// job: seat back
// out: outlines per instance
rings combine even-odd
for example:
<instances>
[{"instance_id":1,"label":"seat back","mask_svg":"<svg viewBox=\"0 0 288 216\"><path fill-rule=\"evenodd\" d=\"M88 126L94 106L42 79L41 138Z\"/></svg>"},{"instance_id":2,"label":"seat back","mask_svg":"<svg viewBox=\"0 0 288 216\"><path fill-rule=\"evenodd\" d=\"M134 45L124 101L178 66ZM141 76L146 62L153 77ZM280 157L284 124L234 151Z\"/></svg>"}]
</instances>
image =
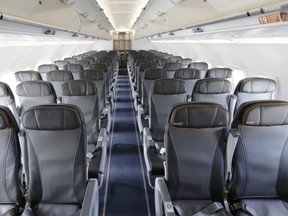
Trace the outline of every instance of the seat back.
<instances>
[{"instance_id":1,"label":"seat back","mask_svg":"<svg viewBox=\"0 0 288 216\"><path fill-rule=\"evenodd\" d=\"M98 63L92 63L94 64L90 64L89 67L90 70L95 70L99 71L99 70L103 72L105 83L105 96L107 96L108 98L109 92L109 83L108 68L106 64Z\"/></svg>"},{"instance_id":2,"label":"seat back","mask_svg":"<svg viewBox=\"0 0 288 216\"><path fill-rule=\"evenodd\" d=\"M78 64L82 65L84 69L88 69L90 64L90 61L81 59L82 60L78 60L77 63Z\"/></svg>"},{"instance_id":3,"label":"seat back","mask_svg":"<svg viewBox=\"0 0 288 216\"><path fill-rule=\"evenodd\" d=\"M76 106L59 104L53 105L44 105L34 107L26 111L23 115L23 126L26 136L26 144L28 160L27 163L29 180L28 195L28 202L34 214L46 216L51 215L73 215L80 210L84 195L87 181L86 164L86 156L87 140L86 136L85 123L80 110Z\"/></svg>"},{"instance_id":4,"label":"seat back","mask_svg":"<svg viewBox=\"0 0 288 216\"><path fill-rule=\"evenodd\" d=\"M226 79L231 82L232 82L232 69L228 68L209 68L211 69L207 70L205 77L208 78L222 78Z\"/></svg>"},{"instance_id":5,"label":"seat back","mask_svg":"<svg viewBox=\"0 0 288 216\"><path fill-rule=\"evenodd\" d=\"M166 78L166 73L162 70L164 69L156 68L152 68L150 69L146 69L144 72L142 90L142 102L144 114L148 114L149 112L149 97L150 93L151 85L154 80L162 78Z\"/></svg>"},{"instance_id":6,"label":"seat back","mask_svg":"<svg viewBox=\"0 0 288 216\"><path fill-rule=\"evenodd\" d=\"M72 80L73 78L73 76L71 72L67 70L57 70L55 71L51 71L47 73L47 78L46 76L48 82L52 83L53 87L54 87L55 91L57 97L61 97L61 86L65 81Z\"/></svg>"},{"instance_id":7,"label":"seat back","mask_svg":"<svg viewBox=\"0 0 288 216\"><path fill-rule=\"evenodd\" d=\"M185 58L181 59L180 63L182 64L182 68L188 68L189 64L193 61L192 60L191 58Z\"/></svg>"},{"instance_id":8,"label":"seat back","mask_svg":"<svg viewBox=\"0 0 288 216\"><path fill-rule=\"evenodd\" d=\"M13 114L18 124L20 124L19 115L18 111L16 107L14 94L13 93L11 89L7 83L1 82L0 83L0 106L4 106L9 108Z\"/></svg>"},{"instance_id":9,"label":"seat back","mask_svg":"<svg viewBox=\"0 0 288 216\"><path fill-rule=\"evenodd\" d=\"M168 61L172 63L181 63L182 57L180 56L170 56L172 57L168 57Z\"/></svg>"},{"instance_id":10,"label":"seat back","mask_svg":"<svg viewBox=\"0 0 288 216\"><path fill-rule=\"evenodd\" d=\"M49 71L53 71L58 70L58 66L55 64L43 64L38 66L38 70L41 75L42 79L43 80L47 81L46 76L46 75Z\"/></svg>"},{"instance_id":11,"label":"seat back","mask_svg":"<svg viewBox=\"0 0 288 216\"><path fill-rule=\"evenodd\" d=\"M278 101L266 101L254 101L243 104L238 110L232 124L232 128L237 129L240 135L237 143L232 162L232 168L233 172L229 197L232 203L238 202L243 199L248 200L261 200L257 205L251 207L258 209L259 215L277 215L277 206L266 206L265 200L280 200L281 207L286 201L286 215L287 213L287 202L288 192L287 188L288 172L287 166L288 146L288 102Z\"/></svg>"},{"instance_id":12,"label":"seat back","mask_svg":"<svg viewBox=\"0 0 288 216\"><path fill-rule=\"evenodd\" d=\"M169 113L171 109L174 104L186 101L186 85L185 81L179 79L171 78L164 78L162 79L158 79L153 82L151 88L151 93L149 99L149 103L150 127L151 133L153 140L159 141L163 141L164 137L164 132L166 120Z\"/></svg>"},{"instance_id":13,"label":"seat back","mask_svg":"<svg viewBox=\"0 0 288 216\"><path fill-rule=\"evenodd\" d=\"M88 69L90 70L85 70L80 74L80 78L84 80L89 80L93 81L96 85L98 98L98 110L100 116L104 110L106 105L106 101L105 82L105 73L102 73L104 72L100 70L96 70Z\"/></svg>"},{"instance_id":14,"label":"seat back","mask_svg":"<svg viewBox=\"0 0 288 216\"><path fill-rule=\"evenodd\" d=\"M143 81L144 71L147 69L157 68L157 65L154 63L148 62L144 62L139 65L139 70L137 74L137 82L136 82L139 95L140 96L142 97L142 89Z\"/></svg>"},{"instance_id":15,"label":"seat back","mask_svg":"<svg viewBox=\"0 0 288 216\"><path fill-rule=\"evenodd\" d=\"M15 80L18 82L28 81L37 80L42 80L40 73L36 71L31 70L28 70L24 71L19 71L15 73L14 72Z\"/></svg>"},{"instance_id":16,"label":"seat back","mask_svg":"<svg viewBox=\"0 0 288 216\"><path fill-rule=\"evenodd\" d=\"M237 85L234 91L234 95L238 96L237 97L236 105L235 110L239 108L242 103L254 100L269 100L273 99L273 95L276 90L276 82L273 80L268 78L256 77L249 77L251 78L246 78L240 81Z\"/></svg>"},{"instance_id":17,"label":"seat back","mask_svg":"<svg viewBox=\"0 0 288 216\"><path fill-rule=\"evenodd\" d=\"M164 70L166 71L168 79L169 78L173 78L176 70L182 67L182 64L181 63L169 62L170 63L166 63L163 67Z\"/></svg>"},{"instance_id":18,"label":"seat back","mask_svg":"<svg viewBox=\"0 0 288 216\"><path fill-rule=\"evenodd\" d=\"M18 96L21 104L20 105L20 115L21 115L29 108L36 105L45 104L56 103L56 95L53 87L52 84L46 81L26 81L21 83L16 86L16 93Z\"/></svg>"},{"instance_id":19,"label":"seat back","mask_svg":"<svg viewBox=\"0 0 288 216\"><path fill-rule=\"evenodd\" d=\"M68 64L66 67L68 71L70 71L72 73L74 81L75 80L79 80L80 78L80 72L84 70L84 67L80 64Z\"/></svg>"},{"instance_id":20,"label":"seat back","mask_svg":"<svg viewBox=\"0 0 288 216\"><path fill-rule=\"evenodd\" d=\"M68 62L70 64L76 64L77 62L77 58L73 57L68 57L63 59Z\"/></svg>"},{"instance_id":21,"label":"seat back","mask_svg":"<svg viewBox=\"0 0 288 216\"><path fill-rule=\"evenodd\" d=\"M62 103L73 104L79 107L82 112L83 116L85 120L88 140L88 144L96 144L98 136L99 130L98 102L97 88L94 82L90 80L71 80L63 83L61 87L62 89L61 98L62 96Z\"/></svg>"},{"instance_id":22,"label":"seat back","mask_svg":"<svg viewBox=\"0 0 288 216\"><path fill-rule=\"evenodd\" d=\"M161 58L157 59L157 63L156 61L158 68L159 68L163 69L164 65L169 62L168 59L164 58Z\"/></svg>"},{"instance_id":23,"label":"seat back","mask_svg":"<svg viewBox=\"0 0 288 216\"><path fill-rule=\"evenodd\" d=\"M229 104L231 92L231 83L227 80L219 78L206 78L197 81L192 95L192 100L194 101L211 102L220 104L226 108L227 109L229 108Z\"/></svg>"},{"instance_id":24,"label":"seat back","mask_svg":"<svg viewBox=\"0 0 288 216\"><path fill-rule=\"evenodd\" d=\"M69 65L69 61L63 60L55 60L57 61L53 61L55 62L53 63L57 65L59 70L66 70L67 69L66 65L67 66L68 63Z\"/></svg>"},{"instance_id":25,"label":"seat back","mask_svg":"<svg viewBox=\"0 0 288 216\"><path fill-rule=\"evenodd\" d=\"M172 200L209 200L223 202L224 198L224 143L225 135L229 119L229 113L224 107L218 104L201 102L199 103L185 103L174 106L169 115L167 128L165 133L166 165L165 175L168 182L167 186Z\"/></svg>"},{"instance_id":26,"label":"seat back","mask_svg":"<svg viewBox=\"0 0 288 216\"><path fill-rule=\"evenodd\" d=\"M174 78L182 79L186 82L187 90L187 94L190 95L192 94L196 81L200 79L201 78L201 74L200 70L191 68L180 68L175 71Z\"/></svg>"},{"instance_id":27,"label":"seat back","mask_svg":"<svg viewBox=\"0 0 288 216\"><path fill-rule=\"evenodd\" d=\"M11 111L6 107L0 105L0 141L1 139L0 163L1 168L0 171L0 215L5 215L5 213L14 208L15 212L8 215L18 215L20 211L20 207L22 207L23 203L20 187L20 180L19 176L21 167L21 163L20 159L21 157L19 144L17 134L19 130L18 126L14 117Z\"/></svg>"},{"instance_id":28,"label":"seat back","mask_svg":"<svg viewBox=\"0 0 288 216\"><path fill-rule=\"evenodd\" d=\"M208 64L205 62L191 62L188 67L188 68L192 68L197 69L201 71L201 78L204 78L208 69Z\"/></svg>"}]
</instances>

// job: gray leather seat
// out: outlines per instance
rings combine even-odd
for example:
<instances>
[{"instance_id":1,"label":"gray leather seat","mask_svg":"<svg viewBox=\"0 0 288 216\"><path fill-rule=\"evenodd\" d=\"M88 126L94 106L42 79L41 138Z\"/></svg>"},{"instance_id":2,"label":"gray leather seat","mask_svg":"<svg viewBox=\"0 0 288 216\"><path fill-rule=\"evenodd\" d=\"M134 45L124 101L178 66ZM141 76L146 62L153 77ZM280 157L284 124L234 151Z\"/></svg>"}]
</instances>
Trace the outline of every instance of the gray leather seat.
<instances>
[{"instance_id":1,"label":"gray leather seat","mask_svg":"<svg viewBox=\"0 0 288 216\"><path fill-rule=\"evenodd\" d=\"M104 168L106 157L106 129L102 128L100 130L99 123L100 123L98 109L98 99L97 90L96 86L94 82L90 80L71 80L63 83L62 86L62 103L71 104L79 107L83 115L85 122L87 134L88 147L88 151L92 153L93 156L89 168L89 177L97 177L104 174ZM103 179L102 175L100 184L102 184Z\"/></svg>"},{"instance_id":2,"label":"gray leather seat","mask_svg":"<svg viewBox=\"0 0 288 216\"><path fill-rule=\"evenodd\" d=\"M7 83L1 82L0 83L0 104L1 106L5 106L9 108L13 114L15 118L18 125L20 125L19 112L16 106L15 102L15 98L13 93L11 89Z\"/></svg>"},{"instance_id":3,"label":"gray leather seat","mask_svg":"<svg viewBox=\"0 0 288 216\"><path fill-rule=\"evenodd\" d=\"M195 103L184 103L174 106L169 115L165 134L166 163L165 170L165 178L157 178L155 184L155 201L156 215L173 215L179 215L183 216L194 215L220 215L231 215L223 208L224 198L224 161L225 135L229 119L229 113L224 107L218 104L210 103Z\"/></svg>"},{"instance_id":4,"label":"gray leather seat","mask_svg":"<svg viewBox=\"0 0 288 216\"><path fill-rule=\"evenodd\" d=\"M77 64L81 64L82 65L84 69L88 69L90 64L90 61L82 59L80 60L79 61L78 59Z\"/></svg>"},{"instance_id":5,"label":"gray leather seat","mask_svg":"<svg viewBox=\"0 0 288 216\"><path fill-rule=\"evenodd\" d=\"M249 77L251 78L246 78L242 80L240 80L236 87L234 91L234 94L237 98L235 107L235 111L239 108L242 103L254 100L269 100L273 99L273 95L276 90L276 82L273 80L268 78L256 77Z\"/></svg>"},{"instance_id":6,"label":"gray leather seat","mask_svg":"<svg viewBox=\"0 0 288 216\"><path fill-rule=\"evenodd\" d=\"M168 61L172 63L181 63L182 57L180 56L170 56L172 57L168 57Z\"/></svg>"},{"instance_id":7,"label":"gray leather seat","mask_svg":"<svg viewBox=\"0 0 288 216\"><path fill-rule=\"evenodd\" d=\"M158 59L156 63L157 63L158 68L159 68L163 69L164 65L169 62L168 59L164 58L159 58L161 59Z\"/></svg>"},{"instance_id":8,"label":"gray leather seat","mask_svg":"<svg viewBox=\"0 0 288 216\"><path fill-rule=\"evenodd\" d=\"M232 82L232 71L233 73L232 69L228 68L209 68L211 69L207 70L205 77L208 78L223 78L228 80L228 81Z\"/></svg>"},{"instance_id":9,"label":"gray leather seat","mask_svg":"<svg viewBox=\"0 0 288 216\"><path fill-rule=\"evenodd\" d=\"M79 108L71 105L56 104L54 105L48 105L36 106L26 111L23 115L23 129L26 135L22 138L26 145L27 157L26 164L28 176L28 185L27 206L24 211L23 216L38 215L46 216L57 215L61 216L82 215L98 215L98 184L96 179L87 179L86 154L87 143L85 122Z\"/></svg>"},{"instance_id":10,"label":"gray leather seat","mask_svg":"<svg viewBox=\"0 0 288 216\"><path fill-rule=\"evenodd\" d=\"M15 80L18 82L28 81L37 80L42 80L40 73L37 71L29 70L25 70L27 71L19 71L15 73L14 72Z\"/></svg>"},{"instance_id":11,"label":"gray leather seat","mask_svg":"<svg viewBox=\"0 0 288 216\"><path fill-rule=\"evenodd\" d=\"M230 98L231 94L231 84L228 80L219 78L206 78L197 81L192 95L192 101L211 102L220 104L226 108L227 109L229 109Z\"/></svg>"},{"instance_id":12,"label":"gray leather seat","mask_svg":"<svg viewBox=\"0 0 288 216\"><path fill-rule=\"evenodd\" d=\"M92 80L96 85L98 97L98 110L100 116L103 113L106 106L106 102L105 81L105 74L102 70L90 69L89 70L85 70L80 74L80 78L84 80Z\"/></svg>"},{"instance_id":13,"label":"gray leather seat","mask_svg":"<svg viewBox=\"0 0 288 216\"><path fill-rule=\"evenodd\" d=\"M49 71L53 71L58 70L58 66L55 64L43 64L38 66L38 70L41 75L42 79L43 80L47 81L46 76L46 75Z\"/></svg>"},{"instance_id":14,"label":"gray leather seat","mask_svg":"<svg viewBox=\"0 0 288 216\"><path fill-rule=\"evenodd\" d=\"M200 70L191 68L180 68L175 71L174 78L182 79L186 82L187 90L187 95L191 96L192 92L193 92L194 86L197 80L199 80L201 78L201 74Z\"/></svg>"},{"instance_id":15,"label":"gray leather seat","mask_svg":"<svg viewBox=\"0 0 288 216\"><path fill-rule=\"evenodd\" d=\"M254 216L260 215L271 216L284 216L288 215L288 203L287 198L288 194L287 187L288 172L287 165L287 160L288 150L287 146L288 116L288 102L276 101L268 101L263 101L249 102L241 105L237 112L232 124L232 130L237 131L239 138L234 138L236 147L232 161L232 179L229 185L229 201L233 210L234 215L243 216L253 215ZM230 136L227 145L231 147L229 140Z\"/></svg>"},{"instance_id":16,"label":"gray leather seat","mask_svg":"<svg viewBox=\"0 0 288 216\"><path fill-rule=\"evenodd\" d=\"M164 135L167 117L170 112L171 108L177 103L185 102L187 97L186 88L186 84L184 80L172 78L164 78L153 81L150 92L151 91L149 99L149 128L144 128L143 135L143 147L144 157L147 169L147 173L150 175L158 175L163 176L164 172L163 162L165 158L160 153L164 145Z\"/></svg>"},{"instance_id":17,"label":"gray leather seat","mask_svg":"<svg viewBox=\"0 0 288 216\"><path fill-rule=\"evenodd\" d=\"M1 139L0 163L1 168L0 171L0 215L5 215L9 216L20 215L21 209L24 205L24 200L21 193L20 186L20 180L19 176L21 167L21 163L20 159L21 157L19 144L17 134L20 131L14 117L10 110L6 107L0 105L0 141Z\"/></svg>"},{"instance_id":18,"label":"gray leather seat","mask_svg":"<svg viewBox=\"0 0 288 216\"><path fill-rule=\"evenodd\" d=\"M188 67L188 68L192 68L197 69L201 71L201 78L204 78L208 69L208 64L205 62L191 62Z\"/></svg>"},{"instance_id":19,"label":"gray leather seat","mask_svg":"<svg viewBox=\"0 0 288 216\"><path fill-rule=\"evenodd\" d=\"M79 80L80 78L80 72L84 70L84 67L80 64L68 64L67 66L66 64L66 69L72 73L74 81L75 80Z\"/></svg>"},{"instance_id":20,"label":"gray leather seat","mask_svg":"<svg viewBox=\"0 0 288 216\"><path fill-rule=\"evenodd\" d=\"M90 70L95 70L99 71L99 70L103 72L104 77L105 81L105 97L108 98L109 94L109 83L108 68L106 64L98 63L92 63L94 64L90 64L89 67Z\"/></svg>"},{"instance_id":21,"label":"gray leather seat","mask_svg":"<svg viewBox=\"0 0 288 216\"><path fill-rule=\"evenodd\" d=\"M69 65L69 61L63 60L55 60L57 61L53 61L55 62L53 63L57 65L59 70L66 70L67 68L66 67L68 63Z\"/></svg>"},{"instance_id":22,"label":"gray leather seat","mask_svg":"<svg viewBox=\"0 0 288 216\"><path fill-rule=\"evenodd\" d=\"M77 58L73 57L68 57L63 59L68 62L70 64L76 64L77 62Z\"/></svg>"},{"instance_id":23,"label":"gray leather seat","mask_svg":"<svg viewBox=\"0 0 288 216\"><path fill-rule=\"evenodd\" d=\"M85 120L88 140L88 144L96 144L98 136L99 130L99 125L98 102L98 98L96 85L93 81L89 80L71 80L63 83L61 87L62 89L61 98L62 96L62 103L69 104L73 104L79 107L83 115Z\"/></svg>"},{"instance_id":24,"label":"gray leather seat","mask_svg":"<svg viewBox=\"0 0 288 216\"><path fill-rule=\"evenodd\" d=\"M53 87L52 84L46 81L42 81L38 80L40 81L26 81L21 83L16 86L16 93L18 96L21 104L20 105L20 116L29 108L36 105L45 104L56 103L56 95Z\"/></svg>"},{"instance_id":25,"label":"gray leather seat","mask_svg":"<svg viewBox=\"0 0 288 216\"><path fill-rule=\"evenodd\" d=\"M163 71L164 69L167 74L167 77L170 78L174 78L175 71L180 68L182 68L182 64L181 63L169 62L170 63L166 63L163 67Z\"/></svg>"},{"instance_id":26,"label":"gray leather seat","mask_svg":"<svg viewBox=\"0 0 288 216\"><path fill-rule=\"evenodd\" d=\"M53 86L55 90L56 95L57 97L61 97L61 86L64 82L69 80L73 80L73 76L71 72L67 70L57 70L55 71L51 71L47 73L47 81L49 81Z\"/></svg>"},{"instance_id":27,"label":"gray leather seat","mask_svg":"<svg viewBox=\"0 0 288 216\"><path fill-rule=\"evenodd\" d=\"M191 58L185 58L181 59L180 63L182 64L182 68L188 68L189 64L193 61L192 60Z\"/></svg>"},{"instance_id":28,"label":"gray leather seat","mask_svg":"<svg viewBox=\"0 0 288 216\"><path fill-rule=\"evenodd\" d=\"M136 85L138 90L138 93L139 97L142 97L142 89L143 81L144 71L148 69L155 68L157 68L157 65L154 63L148 62L144 62L139 65L139 70L138 70L136 75L137 77Z\"/></svg>"}]
</instances>

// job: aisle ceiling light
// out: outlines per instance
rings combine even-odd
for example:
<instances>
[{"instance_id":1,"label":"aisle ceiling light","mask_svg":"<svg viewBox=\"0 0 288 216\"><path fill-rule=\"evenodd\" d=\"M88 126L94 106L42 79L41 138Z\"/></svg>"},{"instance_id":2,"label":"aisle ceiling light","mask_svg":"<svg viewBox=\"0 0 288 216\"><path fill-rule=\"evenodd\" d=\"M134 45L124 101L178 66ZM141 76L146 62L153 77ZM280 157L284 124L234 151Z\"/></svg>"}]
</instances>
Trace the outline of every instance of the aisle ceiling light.
<instances>
[{"instance_id":1,"label":"aisle ceiling light","mask_svg":"<svg viewBox=\"0 0 288 216\"><path fill-rule=\"evenodd\" d=\"M115 31L122 32L130 31L133 25L141 14L142 10L145 10L145 8L149 0L97 0L98 5L102 8L105 14L108 18L112 25Z\"/></svg>"}]
</instances>

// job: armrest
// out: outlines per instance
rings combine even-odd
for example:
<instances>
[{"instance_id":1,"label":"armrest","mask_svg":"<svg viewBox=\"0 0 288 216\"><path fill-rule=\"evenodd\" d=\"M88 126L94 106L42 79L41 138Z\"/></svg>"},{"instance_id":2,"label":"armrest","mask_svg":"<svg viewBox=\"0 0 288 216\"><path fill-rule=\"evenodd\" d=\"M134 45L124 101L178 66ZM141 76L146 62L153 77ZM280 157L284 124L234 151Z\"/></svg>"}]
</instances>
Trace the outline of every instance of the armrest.
<instances>
[{"instance_id":1,"label":"armrest","mask_svg":"<svg viewBox=\"0 0 288 216\"><path fill-rule=\"evenodd\" d=\"M143 131L142 116L144 114L144 110L142 104L138 104L137 107L137 120L138 128L141 134L142 130Z\"/></svg>"},{"instance_id":2,"label":"armrest","mask_svg":"<svg viewBox=\"0 0 288 216\"><path fill-rule=\"evenodd\" d=\"M171 198L167 187L165 182L164 178L159 178L158 176L155 181L155 189L154 193L155 197L155 209L156 215L162 215L171 216L175 216L175 214ZM164 213L163 211L164 209Z\"/></svg>"},{"instance_id":3,"label":"armrest","mask_svg":"<svg viewBox=\"0 0 288 216\"><path fill-rule=\"evenodd\" d=\"M82 208L80 214L80 216L96 216L98 215L99 207L99 198L98 183L97 179L89 179L88 183L87 184L84 198Z\"/></svg>"},{"instance_id":4,"label":"armrest","mask_svg":"<svg viewBox=\"0 0 288 216\"><path fill-rule=\"evenodd\" d=\"M149 128L145 127L143 130L143 143L144 149L146 145L147 149L149 147L153 147L155 146L154 139L153 141L152 136Z\"/></svg>"},{"instance_id":5,"label":"armrest","mask_svg":"<svg viewBox=\"0 0 288 216\"><path fill-rule=\"evenodd\" d=\"M105 168L107 155L107 135L106 130L105 128L101 128L98 138L97 143L96 149L100 148L102 149L101 158L99 167L99 171L98 171L101 176L100 179L99 187L100 189L103 183L103 176Z\"/></svg>"}]
</instances>

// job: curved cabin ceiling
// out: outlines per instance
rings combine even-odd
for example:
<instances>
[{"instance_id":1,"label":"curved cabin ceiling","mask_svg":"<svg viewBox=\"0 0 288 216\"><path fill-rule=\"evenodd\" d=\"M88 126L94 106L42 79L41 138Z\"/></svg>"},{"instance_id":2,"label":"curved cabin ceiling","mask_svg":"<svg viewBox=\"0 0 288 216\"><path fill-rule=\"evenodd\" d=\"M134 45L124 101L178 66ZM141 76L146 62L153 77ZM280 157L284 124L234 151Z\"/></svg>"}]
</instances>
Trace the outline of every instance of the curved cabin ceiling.
<instances>
[{"instance_id":1,"label":"curved cabin ceiling","mask_svg":"<svg viewBox=\"0 0 288 216\"><path fill-rule=\"evenodd\" d=\"M111 31L133 31L136 39L144 37L186 28L223 18L230 17L239 14L244 14L249 10L276 3L282 3L288 1L270 0L195 0L99 0L27 0L23 1L15 0L1 0L0 3L1 12L5 15L12 16L16 19L20 19L53 28L58 28L67 31L75 32L90 35L107 39L111 39Z\"/></svg>"}]
</instances>

